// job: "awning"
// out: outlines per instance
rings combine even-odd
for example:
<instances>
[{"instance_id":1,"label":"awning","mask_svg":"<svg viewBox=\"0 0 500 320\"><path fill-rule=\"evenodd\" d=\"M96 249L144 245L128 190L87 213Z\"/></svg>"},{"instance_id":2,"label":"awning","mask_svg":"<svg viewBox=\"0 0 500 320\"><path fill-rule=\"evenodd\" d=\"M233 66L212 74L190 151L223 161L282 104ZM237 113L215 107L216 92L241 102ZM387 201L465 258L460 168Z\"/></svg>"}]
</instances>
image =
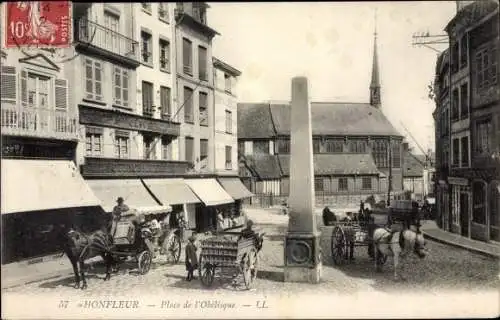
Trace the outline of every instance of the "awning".
<instances>
[{"instance_id":1,"label":"awning","mask_svg":"<svg viewBox=\"0 0 500 320\"><path fill-rule=\"evenodd\" d=\"M159 207L158 204L150 194L139 179L116 179L112 180L87 180L88 184L95 194L102 202L102 206L106 212L111 212L116 204L116 200L120 197L124 198L124 203L130 208L134 208L138 209L143 208L152 208Z\"/></svg>"},{"instance_id":2,"label":"awning","mask_svg":"<svg viewBox=\"0 0 500 320\"><path fill-rule=\"evenodd\" d=\"M220 183L225 190L232 198L236 200L246 198L254 196L253 195L243 184L239 178L218 178L219 183Z\"/></svg>"},{"instance_id":3,"label":"awning","mask_svg":"<svg viewBox=\"0 0 500 320\"><path fill-rule=\"evenodd\" d=\"M153 194L165 205L166 204L173 205L177 204L181 204L200 203L201 201L189 187L184 181L183 179L146 179L144 181Z\"/></svg>"},{"instance_id":4,"label":"awning","mask_svg":"<svg viewBox=\"0 0 500 320\"><path fill-rule=\"evenodd\" d=\"M1 181L2 185L1 200L1 213L5 214L18 212L92 206L101 206L100 202L86 183L73 162L64 160L37 160L5 159L1 161Z\"/></svg>"},{"instance_id":5,"label":"awning","mask_svg":"<svg viewBox=\"0 0 500 320\"><path fill-rule=\"evenodd\" d=\"M212 178L213 179L184 179L185 182L194 192L202 201L206 206L213 206L217 205L230 203L234 202L233 198L226 192L216 180Z\"/></svg>"}]
</instances>

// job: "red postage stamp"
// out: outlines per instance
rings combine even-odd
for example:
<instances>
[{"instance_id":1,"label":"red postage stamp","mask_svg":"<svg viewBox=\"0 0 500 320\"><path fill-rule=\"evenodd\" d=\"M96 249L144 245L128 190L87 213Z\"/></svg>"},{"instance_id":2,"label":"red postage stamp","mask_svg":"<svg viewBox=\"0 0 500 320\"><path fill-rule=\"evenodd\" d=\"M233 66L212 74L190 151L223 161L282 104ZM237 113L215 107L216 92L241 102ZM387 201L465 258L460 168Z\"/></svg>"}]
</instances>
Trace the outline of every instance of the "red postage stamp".
<instances>
[{"instance_id":1,"label":"red postage stamp","mask_svg":"<svg viewBox=\"0 0 500 320\"><path fill-rule=\"evenodd\" d=\"M19 1L15 2L7 2L6 5L5 48L26 47L68 47L71 43L72 34L71 33L71 1L42 1L22 2Z\"/></svg>"}]
</instances>

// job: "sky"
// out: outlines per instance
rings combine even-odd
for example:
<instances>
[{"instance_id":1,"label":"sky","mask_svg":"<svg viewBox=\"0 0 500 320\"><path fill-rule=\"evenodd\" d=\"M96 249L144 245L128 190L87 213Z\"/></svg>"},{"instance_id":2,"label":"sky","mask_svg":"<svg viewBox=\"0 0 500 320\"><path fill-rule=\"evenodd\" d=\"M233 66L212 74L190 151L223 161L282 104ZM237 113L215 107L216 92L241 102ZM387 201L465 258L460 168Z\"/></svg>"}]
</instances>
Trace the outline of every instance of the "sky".
<instances>
[{"instance_id":1,"label":"sky","mask_svg":"<svg viewBox=\"0 0 500 320\"><path fill-rule=\"evenodd\" d=\"M416 143L406 132L405 126L424 149L434 149L434 127L432 113L435 107L434 102L428 98L428 85L433 81L437 53L431 49L412 45L412 34L423 32L438 35L445 35L444 28L456 11L455 1L409 2L340 2L282 3L278 2L236 3L209 3L208 24L222 35L215 37L213 48L213 55L242 71L236 91L240 102L289 101L291 96L291 79L296 76L308 76L311 101L354 102L369 102L369 91L373 54L373 37L376 11L377 41L382 98L382 110L393 125L408 141L416 153L422 153ZM446 48L439 44L435 49L442 50Z\"/></svg>"}]
</instances>

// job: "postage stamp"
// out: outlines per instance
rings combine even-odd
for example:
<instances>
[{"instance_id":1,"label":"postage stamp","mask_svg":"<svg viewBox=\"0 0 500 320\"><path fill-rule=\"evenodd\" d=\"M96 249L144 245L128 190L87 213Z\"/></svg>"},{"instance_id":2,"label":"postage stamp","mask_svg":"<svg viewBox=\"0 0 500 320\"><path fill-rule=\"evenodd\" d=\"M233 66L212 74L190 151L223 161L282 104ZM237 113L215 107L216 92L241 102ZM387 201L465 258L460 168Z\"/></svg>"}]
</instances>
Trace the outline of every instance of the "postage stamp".
<instances>
[{"instance_id":1,"label":"postage stamp","mask_svg":"<svg viewBox=\"0 0 500 320\"><path fill-rule=\"evenodd\" d=\"M71 1L32 1L30 2L10 2L6 3L5 36L5 48L31 47L68 47L71 43Z\"/></svg>"}]
</instances>

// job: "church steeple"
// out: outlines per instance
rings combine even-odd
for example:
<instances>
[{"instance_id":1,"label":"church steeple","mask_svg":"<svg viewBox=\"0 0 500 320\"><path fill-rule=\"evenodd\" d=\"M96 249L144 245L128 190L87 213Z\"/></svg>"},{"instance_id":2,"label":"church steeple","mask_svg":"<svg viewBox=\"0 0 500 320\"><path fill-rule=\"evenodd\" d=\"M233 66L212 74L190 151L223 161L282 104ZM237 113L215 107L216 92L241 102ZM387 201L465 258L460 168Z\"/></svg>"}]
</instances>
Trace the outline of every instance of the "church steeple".
<instances>
[{"instance_id":1,"label":"church steeple","mask_svg":"<svg viewBox=\"0 0 500 320\"><path fill-rule=\"evenodd\" d=\"M375 20L374 41L373 58L372 71L372 75L370 87L370 104L376 108L380 108L381 102L380 86L379 73L378 61L377 50L377 34L376 23L377 25L376 16L376 11L375 13Z\"/></svg>"}]
</instances>

